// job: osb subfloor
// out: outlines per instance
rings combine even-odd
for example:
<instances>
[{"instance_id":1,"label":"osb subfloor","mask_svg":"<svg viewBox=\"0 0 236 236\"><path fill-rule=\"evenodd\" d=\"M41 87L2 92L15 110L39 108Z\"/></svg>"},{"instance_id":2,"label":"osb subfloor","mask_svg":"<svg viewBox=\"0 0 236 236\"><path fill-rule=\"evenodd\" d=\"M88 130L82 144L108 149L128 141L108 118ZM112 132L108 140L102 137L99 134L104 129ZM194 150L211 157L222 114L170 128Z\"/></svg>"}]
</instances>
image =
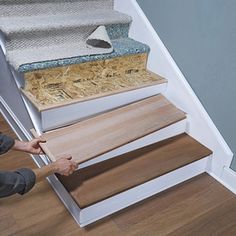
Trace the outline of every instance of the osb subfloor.
<instances>
[{"instance_id":1,"label":"osb subfloor","mask_svg":"<svg viewBox=\"0 0 236 236\"><path fill-rule=\"evenodd\" d=\"M14 235L25 236L29 235L58 236L78 236L82 235L109 236L121 236L125 235L144 236L142 235L153 236L170 235L183 236L187 235L192 236L234 236L236 231L236 197L230 192L208 175L204 174L174 188L164 192L109 217L84 229L80 229L55 194L48 183L44 181L36 185L34 189L28 194L24 196L15 196L0 200L0 236ZM0 157L0 169L5 170L18 168L23 166L32 168L35 167L30 157L24 154L14 152L10 152ZM4 121L0 117L0 130L5 133L12 134L9 128Z\"/></svg>"},{"instance_id":2,"label":"osb subfloor","mask_svg":"<svg viewBox=\"0 0 236 236\"><path fill-rule=\"evenodd\" d=\"M35 72L25 73L25 80L26 84L24 90L25 95L41 110L45 108L45 109L53 105L62 104L65 102L76 100L82 100L86 98L91 98L95 96L100 96L115 93L120 91L127 90L150 85L164 79L146 70L146 62L147 54L136 54L138 55L126 56L107 60L84 63L65 67L61 67L45 70L40 70Z\"/></svg>"}]
</instances>

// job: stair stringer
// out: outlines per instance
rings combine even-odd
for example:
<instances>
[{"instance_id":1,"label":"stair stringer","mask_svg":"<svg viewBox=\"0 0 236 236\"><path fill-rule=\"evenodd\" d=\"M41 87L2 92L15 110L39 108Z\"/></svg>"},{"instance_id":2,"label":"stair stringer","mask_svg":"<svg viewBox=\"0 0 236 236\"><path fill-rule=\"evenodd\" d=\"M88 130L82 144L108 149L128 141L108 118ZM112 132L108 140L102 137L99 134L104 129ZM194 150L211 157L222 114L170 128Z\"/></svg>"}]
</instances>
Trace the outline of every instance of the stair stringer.
<instances>
[{"instance_id":1,"label":"stair stringer","mask_svg":"<svg viewBox=\"0 0 236 236\"><path fill-rule=\"evenodd\" d=\"M0 48L2 49L4 56L6 54L5 39L5 37L2 31L0 29Z\"/></svg>"},{"instance_id":2,"label":"stair stringer","mask_svg":"<svg viewBox=\"0 0 236 236\"><path fill-rule=\"evenodd\" d=\"M168 88L164 94L170 101L188 114L188 122L189 126L186 132L190 135L213 151L213 157L209 166L208 173L213 175L219 179L221 179L225 168L229 168L231 162L233 157L233 154L229 147L216 127L201 103L187 81L161 40L142 10L136 0L129 0L125 1L119 0L115 0L114 9L129 15L134 19L130 29L130 37L134 38L139 41L145 43L150 46L151 50L148 61L148 69L168 79Z\"/></svg>"},{"instance_id":3,"label":"stair stringer","mask_svg":"<svg viewBox=\"0 0 236 236\"><path fill-rule=\"evenodd\" d=\"M15 82L14 77L11 70L9 65L6 60L6 58L4 52L4 41L2 37L1 39L1 31L0 33L0 79L1 83L0 88L0 102L1 102L3 106L7 106L10 111L11 109L11 116L14 117L20 121L22 125L21 128L22 129L30 130L33 126L33 125L23 101L19 90Z\"/></svg>"}]
</instances>

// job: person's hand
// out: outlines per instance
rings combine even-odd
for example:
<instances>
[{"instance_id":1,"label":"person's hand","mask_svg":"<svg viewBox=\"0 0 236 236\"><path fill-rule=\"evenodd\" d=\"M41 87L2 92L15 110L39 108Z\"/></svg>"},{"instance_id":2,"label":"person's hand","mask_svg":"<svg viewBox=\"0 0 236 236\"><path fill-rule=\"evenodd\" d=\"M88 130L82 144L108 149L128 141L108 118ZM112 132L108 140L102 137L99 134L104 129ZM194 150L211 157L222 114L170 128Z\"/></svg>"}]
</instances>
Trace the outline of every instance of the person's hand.
<instances>
[{"instance_id":1,"label":"person's hand","mask_svg":"<svg viewBox=\"0 0 236 236\"><path fill-rule=\"evenodd\" d=\"M13 147L14 150L27 152L27 153L39 155L39 154L43 154L43 151L40 146L40 142L41 143L47 142L41 138L37 138L35 139L34 139L28 142L26 142L15 140L15 143Z\"/></svg>"},{"instance_id":2,"label":"person's hand","mask_svg":"<svg viewBox=\"0 0 236 236\"><path fill-rule=\"evenodd\" d=\"M78 164L74 161L73 161L71 156L69 155L64 155L59 159L53 163L55 172L56 173L66 176L70 175L71 174L78 168Z\"/></svg>"}]
</instances>

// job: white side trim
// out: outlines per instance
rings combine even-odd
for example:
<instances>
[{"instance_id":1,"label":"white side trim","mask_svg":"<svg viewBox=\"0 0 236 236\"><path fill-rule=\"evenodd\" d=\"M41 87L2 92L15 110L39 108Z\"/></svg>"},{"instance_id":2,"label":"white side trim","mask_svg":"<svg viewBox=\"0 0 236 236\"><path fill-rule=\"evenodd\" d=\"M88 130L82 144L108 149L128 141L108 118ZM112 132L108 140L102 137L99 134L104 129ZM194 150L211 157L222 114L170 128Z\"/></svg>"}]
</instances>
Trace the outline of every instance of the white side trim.
<instances>
[{"instance_id":1,"label":"white side trim","mask_svg":"<svg viewBox=\"0 0 236 236\"><path fill-rule=\"evenodd\" d=\"M0 29L0 47L1 47L4 54L5 56L6 54L5 40L5 39L4 35Z\"/></svg>"},{"instance_id":2,"label":"white side trim","mask_svg":"<svg viewBox=\"0 0 236 236\"><path fill-rule=\"evenodd\" d=\"M147 198L153 195L163 191L180 183L198 175L206 171L207 166L209 157L200 160L159 177L146 183L119 194L86 208L81 210L80 217L80 226L84 227L85 226L94 222L111 214L129 206Z\"/></svg>"},{"instance_id":3,"label":"white side trim","mask_svg":"<svg viewBox=\"0 0 236 236\"><path fill-rule=\"evenodd\" d=\"M227 188L232 192L235 194L236 194L236 173L234 171L227 167L226 166L223 170L222 175L220 178L213 173L211 172L209 172L210 175L223 185Z\"/></svg>"},{"instance_id":4,"label":"white side trim","mask_svg":"<svg viewBox=\"0 0 236 236\"><path fill-rule=\"evenodd\" d=\"M17 117L16 116L12 111L8 105L2 97L0 94L0 102L4 108L5 108L12 120L17 123L17 127L13 126L11 122L8 122L8 123L13 131L14 131L15 135L16 133L18 137L21 141L22 139L23 138L19 136L19 131L23 133L23 135L24 133L26 137L29 141L32 138L28 133L24 126L19 122ZM4 111L0 108L0 111L4 118L8 121L9 119L6 115Z\"/></svg>"},{"instance_id":5,"label":"white side trim","mask_svg":"<svg viewBox=\"0 0 236 236\"><path fill-rule=\"evenodd\" d=\"M200 142L205 145L213 151L214 157L212 160L211 171L220 178L224 166L230 167L229 166L232 160L233 154L200 102L185 78L169 53L145 15L135 0L115 0L115 9L132 16L133 22L131 26L130 35L133 38L147 44L151 47L151 52L149 56L148 65L149 69L156 73L161 75L168 80L168 86L166 91L164 94L169 100L188 114L189 128L188 133Z\"/></svg>"},{"instance_id":6,"label":"white side trim","mask_svg":"<svg viewBox=\"0 0 236 236\"><path fill-rule=\"evenodd\" d=\"M158 131L141 138L130 143L113 150L98 157L81 164L80 163L79 169L92 165L96 163L116 157L123 154L143 147L166 139L180 134L186 132L187 120L185 119L181 121L180 121Z\"/></svg>"}]
</instances>

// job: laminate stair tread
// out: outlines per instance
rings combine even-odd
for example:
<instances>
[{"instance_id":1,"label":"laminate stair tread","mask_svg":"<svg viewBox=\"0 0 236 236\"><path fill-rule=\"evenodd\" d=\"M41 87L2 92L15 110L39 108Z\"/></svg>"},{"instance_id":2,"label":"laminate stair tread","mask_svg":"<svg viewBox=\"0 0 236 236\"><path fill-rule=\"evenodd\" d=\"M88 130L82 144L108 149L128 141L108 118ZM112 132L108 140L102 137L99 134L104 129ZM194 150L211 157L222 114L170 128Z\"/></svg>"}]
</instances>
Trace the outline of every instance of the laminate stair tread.
<instances>
[{"instance_id":1,"label":"laminate stair tread","mask_svg":"<svg viewBox=\"0 0 236 236\"><path fill-rule=\"evenodd\" d=\"M75 161L81 163L105 153L128 143L152 133L181 120L186 118L185 113L177 108L172 104L162 95L158 95L151 97L105 113L77 123L73 125L48 132L42 134L42 137L47 141L45 144L41 144L43 149L52 161L56 161L59 155L63 154L70 153Z\"/></svg>"},{"instance_id":2,"label":"laminate stair tread","mask_svg":"<svg viewBox=\"0 0 236 236\"><path fill-rule=\"evenodd\" d=\"M68 177L59 176L60 180L73 197L80 207L84 208L113 196L127 190L151 180L165 174L210 155L213 152L186 134L182 134L171 138L145 147L99 163L80 170Z\"/></svg>"}]
</instances>

